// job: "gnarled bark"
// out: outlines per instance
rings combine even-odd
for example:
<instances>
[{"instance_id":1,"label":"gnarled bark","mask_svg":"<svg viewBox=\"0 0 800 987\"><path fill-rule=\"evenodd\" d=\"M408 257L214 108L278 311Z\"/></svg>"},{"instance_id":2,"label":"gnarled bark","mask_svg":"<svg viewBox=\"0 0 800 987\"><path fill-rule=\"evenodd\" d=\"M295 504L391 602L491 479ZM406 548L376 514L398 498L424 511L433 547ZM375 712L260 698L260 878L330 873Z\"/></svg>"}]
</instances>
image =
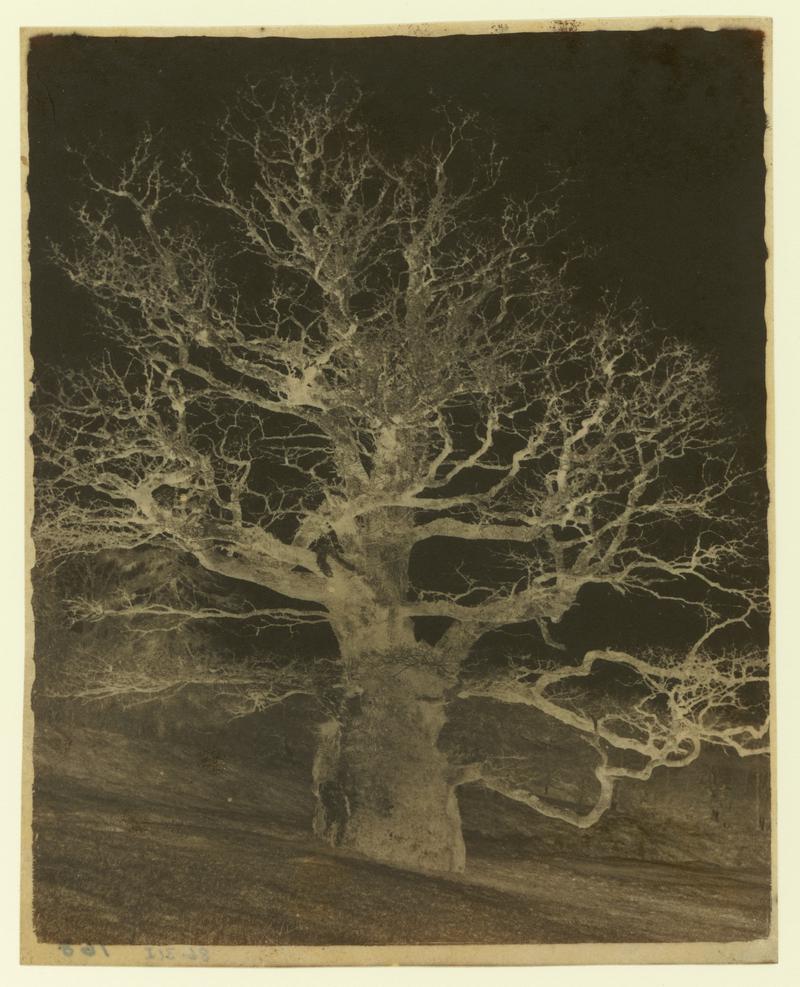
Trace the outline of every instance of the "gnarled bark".
<instances>
[{"instance_id":1,"label":"gnarled bark","mask_svg":"<svg viewBox=\"0 0 800 987\"><path fill-rule=\"evenodd\" d=\"M327 723L320 732L320 745L314 767L314 784L318 801L314 824L315 832L335 845L347 847L396 866L433 871L463 871L465 854L453 773L437 742L446 720L445 706L452 679L440 670L411 664L402 652L396 655L380 654L362 657L359 670L360 685L345 704L340 720Z\"/></svg>"}]
</instances>

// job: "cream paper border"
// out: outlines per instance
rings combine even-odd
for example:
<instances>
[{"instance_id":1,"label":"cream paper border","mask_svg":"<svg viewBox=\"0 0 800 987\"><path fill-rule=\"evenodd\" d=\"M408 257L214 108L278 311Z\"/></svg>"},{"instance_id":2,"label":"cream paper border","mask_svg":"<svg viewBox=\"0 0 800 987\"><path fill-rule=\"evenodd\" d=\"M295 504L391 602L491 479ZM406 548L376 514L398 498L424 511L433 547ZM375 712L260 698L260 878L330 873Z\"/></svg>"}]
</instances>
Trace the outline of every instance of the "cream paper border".
<instances>
[{"instance_id":1,"label":"cream paper border","mask_svg":"<svg viewBox=\"0 0 800 987\"><path fill-rule=\"evenodd\" d=\"M22 854L21 923L21 962L27 964L60 965L201 966L206 967L285 966L490 966L683 963L703 964L768 963L777 960L776 891L773 887L773 926L769 939L738 943L676 943L533 945L486 946L294 947L208 946L208 961L193 964L185 959L148 961L146 946L110 946L107 955L84 956L77 947L71 957L65 957L57 944L38 943L32 930L31 897L32 886L30 838L23 838ZM768 466L770 489L775 492L773 379L772 280L772 22L767 18L686 16L654 18L556 19L536 21L487 21L336 26L204 27L41 27L21 29L21 60L23 247L26 439L32 426L27 406L30 395L31 361L28 344L30 329L27 227L28 205L25 184L27 166L26 93L25 67L29 37L41 34L77 34L100 36L169 37L181 36L330 38L390 36L435 37L462 34L481 35L531 31L644 30L652 27L757 30L765 33L765 106L769 126L764 140L767 167L767 223L765 235L768 246L766 319L768 328L767 369L769 392L767 429L770 454ZM33 719L29 703L33 674L33 638L29 572L34 556L28 528L32 511L32 464L30 448L26 440L26 657L23 732L23 778L22 833L30 834L31 814ZM773 733L772 780L773 880L777 875L775 811L777 780ZM771 594L775 600L775 510L773 497L770 513ZM771 686L773 713L776 700L775 665L773 660ZM179 958L186 948L173 944L172 952ZM775 616L773 607L772 629L774 642Z\"/></svg>"}]
</instances>

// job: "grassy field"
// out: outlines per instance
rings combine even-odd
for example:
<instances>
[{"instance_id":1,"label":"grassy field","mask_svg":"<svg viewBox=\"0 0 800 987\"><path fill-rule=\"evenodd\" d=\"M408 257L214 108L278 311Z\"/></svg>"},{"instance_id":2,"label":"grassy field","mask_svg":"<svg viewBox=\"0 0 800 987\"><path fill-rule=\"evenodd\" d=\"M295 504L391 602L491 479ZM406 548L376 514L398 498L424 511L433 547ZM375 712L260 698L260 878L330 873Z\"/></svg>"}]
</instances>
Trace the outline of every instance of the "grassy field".
<instances>
[{"instance_id":1,"label":"grassy field","mask_svg":"<svg viewBox=\"0 0 800 987\"><path fill-rule=\"evenodd\" d=\"M544 852L535 839L507 832L495 838L469 831L469 811L464 811L469 863L465 875L444 877L397 870L317 844L309 835L312 804L307 776L288 760L239 757L229 761L214 746L165 744L82 727L68 732L41 728L38 739L35 808L35 913L38 938L51 942L243 944L372 944L730 941L760 938L767 934L770 894L764 872L729 868Z\"/></svg>"}]
</instances>

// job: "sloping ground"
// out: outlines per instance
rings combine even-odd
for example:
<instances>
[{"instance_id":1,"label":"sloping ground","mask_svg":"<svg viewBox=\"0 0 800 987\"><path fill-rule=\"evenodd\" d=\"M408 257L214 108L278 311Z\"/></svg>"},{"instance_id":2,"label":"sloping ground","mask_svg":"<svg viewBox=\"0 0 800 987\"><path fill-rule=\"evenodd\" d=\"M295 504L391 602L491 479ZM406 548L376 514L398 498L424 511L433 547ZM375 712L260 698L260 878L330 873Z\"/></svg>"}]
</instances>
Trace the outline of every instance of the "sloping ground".
<instances>
[{"instance_id":1,"label":"sloping ground","mask_svg":"<svg viewBox=\"0 0 800 987\"><path fill-rule=\"evenodd\" d=\"M468 832L468 873L452 878L401 871L318 845L308 837L312 807L307 777L286 759L264 763L254 755L228 760L203 744L183 747L81 727L66 732L38 725L34 864L36 928L40 940L56 942L243 944L328 944L517 943L596 941L727 941L759 938L768 934L769 886L762 872L715 867L681 866L546 852L536 839L507 831L494 836Z\"/></svg>"}]
</instances>

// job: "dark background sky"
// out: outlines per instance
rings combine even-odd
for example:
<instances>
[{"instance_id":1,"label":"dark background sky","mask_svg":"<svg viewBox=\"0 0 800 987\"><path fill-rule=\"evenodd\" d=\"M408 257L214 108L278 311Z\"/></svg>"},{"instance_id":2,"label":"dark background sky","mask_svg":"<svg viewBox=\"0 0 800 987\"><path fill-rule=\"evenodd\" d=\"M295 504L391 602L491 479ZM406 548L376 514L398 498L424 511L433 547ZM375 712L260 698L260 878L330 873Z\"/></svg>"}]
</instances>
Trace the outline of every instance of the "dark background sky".
<instances>
[{"instance_id":1,"label":"dark background sky","mask_svg":"<svg viewBox=\"0 0 800 987\"><path fill-rule=\"evenodd\" d=\"M657 323L715 356L724 399L736 420L744 457L757 464L764 452L764 128L761 35L748 31L652 31L332 40L178 38L164 39L41 37L32 41L29 63L29 102L33 348L35 362L84 362L95 347L90 304L45 258L48 238L62 241L70 237L70 209L82 199L80 161L66 147L118 149L123 157L146 125L163 130L175 148L201 145L233 94L248 80L333 71L353 75L369 95L370 121L383 138L409 147L429 125L431 106L447 99L481 115L508 160L504 189L516 195L530 195L545 178L545 164L569 170L575 180L566 208L575 232L602 251L583 276L620 292L623 298L641 297ZM620 615L605 607L590 610L592 646L597 646L598 616L611 628Z\"/></svg>"},{"instance_id":2,"label":"dark background sky","mask_svg":"<svg viewBox=\"0 0 800 987\"><path fill-rule=\"evenodd\" d=\"M575 180L567 207L576 232L603 251L587 275L628 297L643 298L657 323L715 353L726 398L745 424L761 433L764 366L764 182L761 35L751 31L654 31L330 40L180 38L164 39L45 37L33 39L29 64L31 233L33 244L33 356L61 360L86 348L86 304L55 269L41 263L46 239L69 237L69 208L80 200L80 163L66 148L127 147L146 124L164 129L176 146L198 144L242 82L308 71L348 71L372 94L369 109L376 126L397 141L412 143L435 101L451 99L486 118L509 161L505 181L510 192L527 195L542 181L545 163L569 169Z\"/></svg>"}]
</instances>

